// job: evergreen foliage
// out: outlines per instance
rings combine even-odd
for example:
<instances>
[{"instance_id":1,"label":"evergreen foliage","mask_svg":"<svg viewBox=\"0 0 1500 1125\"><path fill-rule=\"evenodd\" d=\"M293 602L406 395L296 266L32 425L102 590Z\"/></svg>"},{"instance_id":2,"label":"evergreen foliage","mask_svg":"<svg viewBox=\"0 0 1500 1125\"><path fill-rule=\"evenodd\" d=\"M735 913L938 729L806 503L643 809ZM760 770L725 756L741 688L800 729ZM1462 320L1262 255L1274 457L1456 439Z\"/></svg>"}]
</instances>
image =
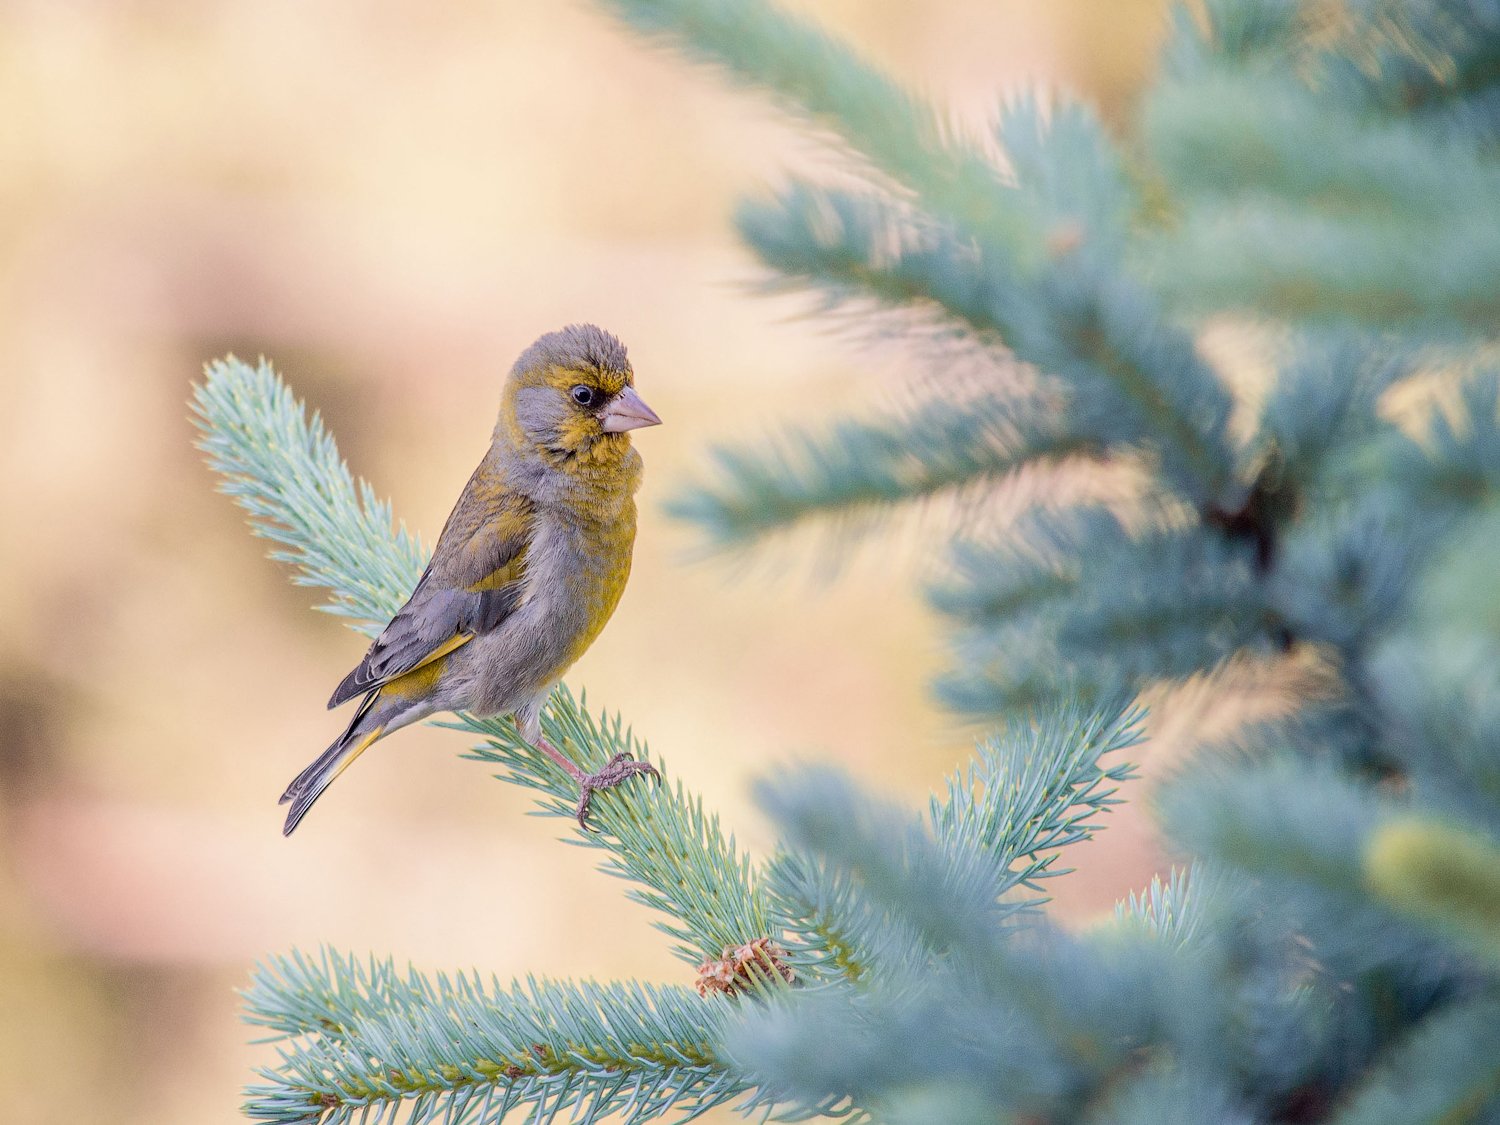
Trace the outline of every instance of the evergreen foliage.
<instances>
[{"instance_id":1,"label":"evergreen foliage","mask_svg":"<svg viewBox=\"0 0 1500 1125\"><path fill-rule=\"evenodd\" d=\"M281 1062L248 1091L247 1114L263 1121L344 1123L369 1120L489 1125L521 1106L541 1120L589 1120L612 1112L643 1122L674 1108L693 1113L735 1098L760 1106L771 1096L721 1053L727 1026L751 996L787 991L775 965L791 968L799 985L856 981L888 964L919 975L953 941L946 903L969 901L969 930L1034 910L1036 896L1001 898L1052 876L1056 848L1087 836L1130 768L1107 758L1135 743L1138 715L1119 698L1098 711L1062 706L1034 725L990 738L924 819L882 808L877 815L900 823L898 837L882 841L884 880L908 880L902 864L920 855L929 891L940 896L929 925L907 925L893 912L901 883L882 886L886 904L863 880L874 853L850 853L836 810L865 818L859 795L841 779L822 776L788 789L780 818L809 839L756 867L679 783L601 793L591 822L598 832L577 833L577 842L604 851L601 869L631 882L630 895L656 911L679 956L702 972L758 938L777 942L773 964L733 964L731 991L709 995L645 985L530 981L505 988L472 975L431 979L378 962L365 966L332 951L271 959L246 993L247 1020L282 1037ZM273 556L296 567L294 581L330 590L329 608L368 634L393 612L421 572L425 554L364 483L353 480L317 415L310 416L266 362L254 367L232 358L211 363L193 401L203 447L225 490L250 513L253 530L277 544ZM511 721L463 717L441 724L484 737L469 756L502 769L501 777L537 791L540 811L573 823L573 781L523 741ZM663 766L617 717L595 715L560 687L543 717L544 734L589 769L624 750Z\"/></svg>"},{"instance_id":2,"label":"evergreen foliage","mask_svg":"<svg viewBox=\"0 0 1500 1125\"><path fill-rule=\"evenodd\" d=\"M913 407L789 435L778 448L720 450L716 474L675 503L720 544L740 547L790 525L958 495L968 501L931 600L955 625L944 698L993 729L922 817L873 798L846 777L816 769L781 777L758 794L783 833L776 853L753 864L679 786L604 794L597 811L605 870L629 880L690 964L774 941L735 962L723 990L426 978L328 955L270 961L247 994L248 1017L287 1039L248 1107L262 1121L493 1121L524 1105L540 1120L649 1119L723 1103L891 1122L1500 1122L1500 543L1500 382L1494 339L1500 276L1500 6L1493 0L1209 0L1178 12L1159 79L1123 142L1078 104L1024 97L1004 106L987 136L965 131L827 34L761 0L606 0L631 25L765 93L841 145L854 175L836 187L797 181L740 211L740 229L782 287L814 291L823 309L932 346L934 367ZM383 620L419 572L422 555L271 371L230 360L212 366L197 403L209 458L302 582L329 587L334 610L365 623ZM1140 735L1130 700L1146 686L1221 675L1238 662L1290 660L1321 667L1320 685L1289 715L1198 754L1159 794L1160 821L1192 866L1122 904L1113 923L1071 935L1047 923L1041 895L1061 848L1092 833L1130 769L1117 756ZM1019 473L1124 466L1144 482L1129 502L1041 505L1004 530L985 520L985 497ZM1207 316L1251 321L1272 375L1262 397L1234 393L1196 343ZM568 815L566 779L502 723L462 720L487 741L475 755L538 790L544 811ZM635 743L626 729L558 692L546 728L589 765ZM945 370L955 345L987 357L995 379Z\"/></svg>"}]
</instances>

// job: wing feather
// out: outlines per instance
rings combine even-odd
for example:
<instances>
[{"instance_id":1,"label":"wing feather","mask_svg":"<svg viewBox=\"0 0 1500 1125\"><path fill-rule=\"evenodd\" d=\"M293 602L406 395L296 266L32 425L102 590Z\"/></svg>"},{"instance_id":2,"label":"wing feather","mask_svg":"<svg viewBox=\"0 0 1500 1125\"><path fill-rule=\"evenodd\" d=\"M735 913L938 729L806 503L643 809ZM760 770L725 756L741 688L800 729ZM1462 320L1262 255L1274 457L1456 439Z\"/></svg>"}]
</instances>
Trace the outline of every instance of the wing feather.
<instances>
[{"instance_id":1,"label":"wing feather","mask_svg":"<svg viewBox=\"0 0 1500 1125\"><path fill-rule=\"evenodd\" d=\"M431 561L410 598L375 640L361 662L338 685L329 702L330 709L451 654L475 636L500 627L520 602L526 567L526 553L532 537L534 508L528 499L490 480L488 461L475 472L443 530Z\"/></svg>"}]
</instances>

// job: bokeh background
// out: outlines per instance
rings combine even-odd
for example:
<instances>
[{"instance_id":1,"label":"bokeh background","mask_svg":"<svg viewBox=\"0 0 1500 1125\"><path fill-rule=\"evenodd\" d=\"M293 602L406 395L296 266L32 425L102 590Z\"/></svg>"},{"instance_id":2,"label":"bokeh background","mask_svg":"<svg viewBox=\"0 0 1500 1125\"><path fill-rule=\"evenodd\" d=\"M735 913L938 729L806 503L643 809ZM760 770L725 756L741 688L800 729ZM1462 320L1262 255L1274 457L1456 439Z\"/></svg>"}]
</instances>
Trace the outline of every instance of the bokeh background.
<instances>
[{"instance_id":1,"label":"bokeh background","mask_svg":"<svg viewBox=\"0 0 1500 1125\"><path fill-rule=\"evenodd\" d=\"M9 1122L213 1123L237 1120L240 1086L268 1053L237 1020L235 991L259 953L327 943L436 968L689 981L646 916L515 789L490 781L453 732L411 729L362 759L288 842L274 798L344 722L322 705L364 646L270 562L192 449L186 398L203 361L226 352L269 356L336 433L346 456L430 542L487 439L503 371L535 335L574 320L598 321L628 342L644 394L668 423L639 439L649 466L635 576L614 622L569 678L597 704L620 710L753 851L770 841L748 793L752 779L796 758L836 761L910 803L922 799L965 754L971 736L930 703L924 685L942 663L941 631L916 594L927 547L917 526L830 575L799 539L743 563L702 558L693 532L662 517L660 502L705 465L705 448L897 395L912 357L852 343L802 314L808 302L748 295L760 271L729 228L734 198L829 159L764 104L632 37L587 3L557 0L6 0L0 11L0 645L0 1117ZM896 73L980 122L1004 92L1042 82L1078 89L1118 120L1151 72L1167 14L1160 0L828 0L804 4ZM1162 754L1150 753L1146 778L1057 888L1062 919L1085 925L1166 863L1143 809Z\"/></svg>"}]
</instances>

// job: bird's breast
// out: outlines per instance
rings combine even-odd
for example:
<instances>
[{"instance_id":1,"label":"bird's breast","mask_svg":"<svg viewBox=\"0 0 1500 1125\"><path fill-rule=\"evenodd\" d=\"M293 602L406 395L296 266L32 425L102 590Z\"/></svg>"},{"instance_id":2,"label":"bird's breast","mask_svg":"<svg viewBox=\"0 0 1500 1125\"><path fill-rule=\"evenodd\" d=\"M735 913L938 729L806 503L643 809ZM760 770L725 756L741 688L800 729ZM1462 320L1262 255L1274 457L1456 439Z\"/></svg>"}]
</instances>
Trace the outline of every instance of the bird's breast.
<instances>
[{"instance_id":1,"label":"bird's breast","mask_svg":"<svg viewBox=\"0 0 1500 1125\"><path fill-rule=\"evenodd\" d=\"M628 580L635 534L635 508L628 502L605 518L572 510L562 513L539 510L532 541L528 549L524 593L515 613L495 633L475 640L469 658L474 678L472 708L489 714L514 710L561 677L599 635L618 604Z\"/></svg>"},{"instance_id":2,"label":"bird's breast","mask_svg":"<svg viewBox=\"0 0 1500 1125\"><path fill-rule=\"evenodd\" d=\"M601 514L573 511L557 521L556 563L551 575L556 598L569 608L563 615L571 619L571 627L562 631L573 635L565 657L565 664L572 664L599 634L619 603L630 573L636 529L636 514L633 502L628 501L616 510Z\"/></svg>"}]
</instances>

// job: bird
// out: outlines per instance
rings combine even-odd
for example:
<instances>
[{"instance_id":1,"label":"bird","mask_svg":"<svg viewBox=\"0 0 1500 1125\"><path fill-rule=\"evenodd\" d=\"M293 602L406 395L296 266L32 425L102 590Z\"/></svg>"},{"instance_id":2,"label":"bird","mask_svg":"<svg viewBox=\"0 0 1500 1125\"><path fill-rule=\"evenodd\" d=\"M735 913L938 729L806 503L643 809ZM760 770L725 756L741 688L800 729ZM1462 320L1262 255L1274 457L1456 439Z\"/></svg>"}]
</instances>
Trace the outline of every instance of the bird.
<instances>
[{"instance_id":1,"label":"bird","mask_svg":"<svg viewBox=\"0 0 1500 1125\"><path fill-rule=\"evenodd\" d=\"M521 354L506 379L491 444L463 490L409 599L374 640L364 657L333 691L329 709L360 699L348 725L335 741L290 783L280 801L290 805L282 833L288 837L331 783L377 740L439 711L463 711L479 717L513 715L522 737L567 772L580 788L575 817L586 831L592 794L642 773L660 778L654 767L624 752L590 775L542 737L540 715L553 686L599 635L620 600L630 572L636 529L635 495L642 478L642 460L630 432L662 421L637 393L626 348L615 336L591 324L575 324L542 336Z\"/></svg>"}]
</instances>

